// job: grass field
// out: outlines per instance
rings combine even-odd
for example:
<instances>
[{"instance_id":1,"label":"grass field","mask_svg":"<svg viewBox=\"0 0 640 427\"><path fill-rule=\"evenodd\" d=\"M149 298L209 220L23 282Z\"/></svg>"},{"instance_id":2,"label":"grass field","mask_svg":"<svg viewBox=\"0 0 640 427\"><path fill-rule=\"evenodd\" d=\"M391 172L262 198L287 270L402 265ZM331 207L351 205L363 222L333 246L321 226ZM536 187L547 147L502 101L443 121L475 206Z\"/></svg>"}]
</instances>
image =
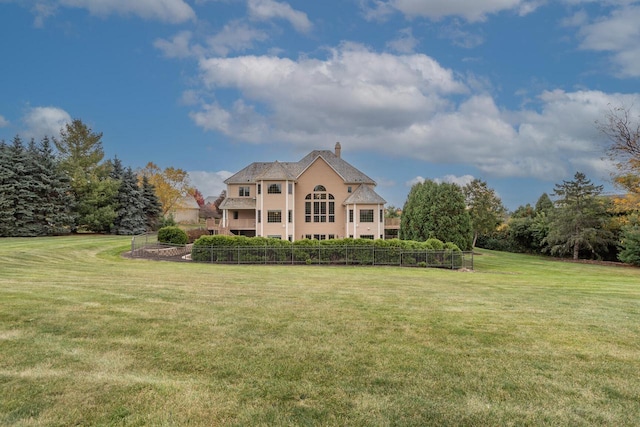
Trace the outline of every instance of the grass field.
<instances>
[{"instance_id":1,"label":"grass field","mask_svg":"<svg viewBox=\"0 0 640 427\"><path fill-rule=\"evenodd\" d=\"M0 240L0 425L247 425L398 426L451 425L481 426L510 425L637 425L640 420L640 269L564 263L542 258L484 251L475 258L476 272L401 268L292 266L226 266L132 260L119 256L129 245L128 237L74 237Z\"/></svg>"}]
</instances>

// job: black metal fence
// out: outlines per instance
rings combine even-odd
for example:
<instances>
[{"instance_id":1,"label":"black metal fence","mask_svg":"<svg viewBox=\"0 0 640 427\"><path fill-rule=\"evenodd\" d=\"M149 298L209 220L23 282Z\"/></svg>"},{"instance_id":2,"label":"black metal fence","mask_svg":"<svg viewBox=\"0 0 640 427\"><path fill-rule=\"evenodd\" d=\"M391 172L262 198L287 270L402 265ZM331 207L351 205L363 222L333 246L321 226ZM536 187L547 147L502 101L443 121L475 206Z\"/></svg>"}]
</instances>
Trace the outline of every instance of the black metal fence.
<instances>
[{"instance_id":1,"label":"black metal fence","mask_svg":"<svg viewBox=\"0 0 640 427\"><path fill-rule=\"evenodd\" d=\"M319 265L361 265L423 267L473 270L473 253L447 250L442 251L428 250L411 250L396 248L383 248L372 246L302 246L292 245L283 247L253 246L223 247L163 244L157 241L157 235L148 234L134 237L131 244L131 256L135 258L158 259L225 264L268 264Z\"/></svg>"}]
</instances>

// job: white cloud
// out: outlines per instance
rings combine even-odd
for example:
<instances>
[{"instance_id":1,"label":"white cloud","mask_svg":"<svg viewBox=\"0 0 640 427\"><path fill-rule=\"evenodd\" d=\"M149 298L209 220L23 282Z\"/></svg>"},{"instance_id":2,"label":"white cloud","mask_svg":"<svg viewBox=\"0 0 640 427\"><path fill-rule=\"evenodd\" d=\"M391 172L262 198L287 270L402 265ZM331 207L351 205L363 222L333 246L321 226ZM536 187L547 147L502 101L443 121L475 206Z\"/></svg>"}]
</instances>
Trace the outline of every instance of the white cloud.
<instances>
[{"instance_id":1,"label":"white cloud","mask_svg":"<svg viewBox=\"0 0 640 427\"><path fill-rule=\"evenodd\" d=\"M39 139L45 136L50 136L59 137L60 131L66 124L71 122L72 118L65 110L55 107L33 107L21 118L27 128L21 133L27 138L32 138Z\"/></svg>"},{"instance_id":2,"label":"white cloud","mask_svg":"<svg viewBox=\"0 0 640 427\"><path fill-rule=\"evenodd\" d=\"M7 127L10 123L9 121L5 119L1 114L0 116L0 128L5 127Z\"/></svg>"},{"instance_id":3,"label":"white cloud","mask_svg":"<svg viewBox=\"0 0 640 427\"><path fill-rule=\"evenodd\" d=\"M267 143L275 140L293 145L302 150L326 145L327 141L342 141L355 151L375 152L434 163L471 165L487 176L512 177L533 177L555 181L577 170L601 174L609 165L602 161L605 141L596 128L595 121L604 117L610 106L640 104L640 95L608 94L596 91L545 91L529 102L527 109L509 111L498 107L494 99L473 81L469 83L424 54L398 55L373 52L359 45L345 44L332 50L326 59L301 58L297 60L267 56L244 56L200 60L201 78L206 91L235 90L239 99L227 106L223 103L201 103L201 109L191 114L193 120L204 129L220 132L241 141Z\"/></svg>"},{"instance_id":4,"label":"white cloud","mask_svg":"<svg viewBox=\"0 0 640 427\"><path fill-rule=\"evenodd\" d=\"M471 175L464 175L460 176L452 175L446 175L440 178L435 178L434 181L438 183L443 183L443 182L456 184L461 187L463 187L472 182L476 178Z\"/></svg>"},{"instance_id":5,"label":"white cloud","mask_svg":"<svg viewBox=\"0 0 640 427\"><path fill-rule=\"evenodd\" d=\"M189 171L188 173L190 181L194 187L198 189L202 194L206 198L211 196L216 197L224 190L226 190L226 185L223 181L230 177L234 173L227 171L210 172L204 171Z\"/></svg>"},{"instance_id":6,"label":"white cloud","mask_svg":"<svg viewBox=\"0 0 640 427\"><path fill-rule=\"evenodd\" d=\"M580 45L581 49L608 52L612 53L611 59L616 68L613 73L621 77L640 77L640 47L639 43L640 37L640 5L630 5L614 9L611 14L605 17L601 17L591 23L585 23L586 18L580 14L575 20L576 25L581 25L579 35L582 40Z\"/></svg>"},{"instance_id":7,"label":"white cloud","mask_svg":"<svg viewBox=\"0 0 640 427\"><path fill-rule=\"evenodd\" d=\"M171 40L160 39L156 39L153 44L153 45L162 52L165 57L170 58L186 58L194 55L195 51L192 49L191 44L192 33L189 31L181 31L175 35Z\"/></svg>"},{"instance_id":8,"label":"white cloud","mask_svg":"<svg viewBox=\"0 0 640 427\"><path fill-rule=\"evenodd\" d=\"M239 21L232 21L224 26L220 32L213 36L208 38L207 42L210 47L212 52L218 55L226 56L233 51L242 51L253 48L255 41L264 41L268 39L268 35L263 31L259 30Z\"/></svg>"},{"instance_id":9,"label":"white cloud","mask_svg":"<svg viewBox=\"0 0 640 427\"><path fill-rule=\"evenodd\" d=\"M298 32L307 33L312 29L312 24L305 13L293 9L288 3L271 0L248 0L248 7L250 17L255 20L265 21L277 18L283 19L289 22Z\"/></svg>"},{"instance_id":10,"label":"white cloud","mask_svg":"<svg viewBox=\"0 0 640 427\"><path fill-rule=\"evenodd\" d=\"M365 16L371 19L377 19L387 17L392 9L402 13L409 19L417 17L424 17L436 20L446 17L460 17L470 22L484 21L488 15L506 11L513 11L522 16L532 12L541 5L541 1L514 0L451 0L443 1L405 0L390 0L386 1L374 0L375 1L364 2Z\"/></svg>"},{"instance_id":11,"label":"white cloud","mask_svg":"<svg viewBox=\"0 0 640 427\"><path fill-rule=\"evenodd\" d=\"M387 46L393 50L400 53L410 53L414 52L416 46L418 45L419 41L413 36L412 29L410 27L400 30L398 38L394 39L387 43Z\"/></svg>"},{"instance_id":12,"label":"white cloud","mask_svg":"<svg viewBox=\"0 0 640 427\"><path fill-rule=\"evenodd\" d=\"M91 14L101 16L107 16L114 13L124 15L134 15L144 19L155 20L171 23L182 23L190 20L194 20L196 16L192 8L183 0L74 0L59 0L60 5L68 7L73 7L87 9Z\"/></svg>"}]
</instances>

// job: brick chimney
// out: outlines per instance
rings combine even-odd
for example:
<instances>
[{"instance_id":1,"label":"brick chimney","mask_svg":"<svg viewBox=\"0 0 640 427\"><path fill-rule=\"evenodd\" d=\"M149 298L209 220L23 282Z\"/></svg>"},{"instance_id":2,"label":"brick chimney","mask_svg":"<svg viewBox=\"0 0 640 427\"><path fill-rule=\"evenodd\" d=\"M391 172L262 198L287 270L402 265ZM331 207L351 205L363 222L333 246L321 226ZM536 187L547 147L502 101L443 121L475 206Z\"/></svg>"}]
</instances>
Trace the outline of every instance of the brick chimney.
<instances>
[{"instance_id":1,"label":"brick chimney","mask_svg":"<svg viewBox=\"0 0 640 427\"><path fill-rule=\"evenodd\" d=\"M341 146L340 142L336 142L335 147L335 154L339 159L341 156Z\"/></svg>"}]
</instances>

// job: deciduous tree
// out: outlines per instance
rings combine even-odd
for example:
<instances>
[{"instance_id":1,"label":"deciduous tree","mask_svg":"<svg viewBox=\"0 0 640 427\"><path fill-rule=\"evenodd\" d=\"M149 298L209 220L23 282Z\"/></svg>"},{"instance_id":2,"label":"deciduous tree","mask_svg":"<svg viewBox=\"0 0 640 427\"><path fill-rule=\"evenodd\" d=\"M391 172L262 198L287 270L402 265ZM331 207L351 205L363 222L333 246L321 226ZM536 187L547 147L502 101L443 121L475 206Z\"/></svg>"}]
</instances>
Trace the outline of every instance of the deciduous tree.
<instances>
[{"instance_id":1,"label":"deciduous tree","mask_svg":"<svg viewBox=\"0 0 640 427\"><path fill-rule=\"evenodd\" d=\"M479 179L475 179L462 188L465 196L467 208L470 215L473 229L473 240L472 247L475 247L478 235L487 235L495 231L498 226L503 223L506 212L501 200L497 195L493 189L489 188L486 182Z\"/></svg>"},{"instance_id":2,"label":"deciduous tree","mask_svg":"<svg viewBox=\"0 0 640 427\"><path fill-rule=\"evenodd\" d=\"M177 202L182 198L188 195L191 190L188 174L185 170L169 167L163 170L153 162L149 162L139 173L140 176L146 176L149 182L155 189L157 195L162 207L162 215L164 216L175 207Z\"/></svg>"}]
</instances>

